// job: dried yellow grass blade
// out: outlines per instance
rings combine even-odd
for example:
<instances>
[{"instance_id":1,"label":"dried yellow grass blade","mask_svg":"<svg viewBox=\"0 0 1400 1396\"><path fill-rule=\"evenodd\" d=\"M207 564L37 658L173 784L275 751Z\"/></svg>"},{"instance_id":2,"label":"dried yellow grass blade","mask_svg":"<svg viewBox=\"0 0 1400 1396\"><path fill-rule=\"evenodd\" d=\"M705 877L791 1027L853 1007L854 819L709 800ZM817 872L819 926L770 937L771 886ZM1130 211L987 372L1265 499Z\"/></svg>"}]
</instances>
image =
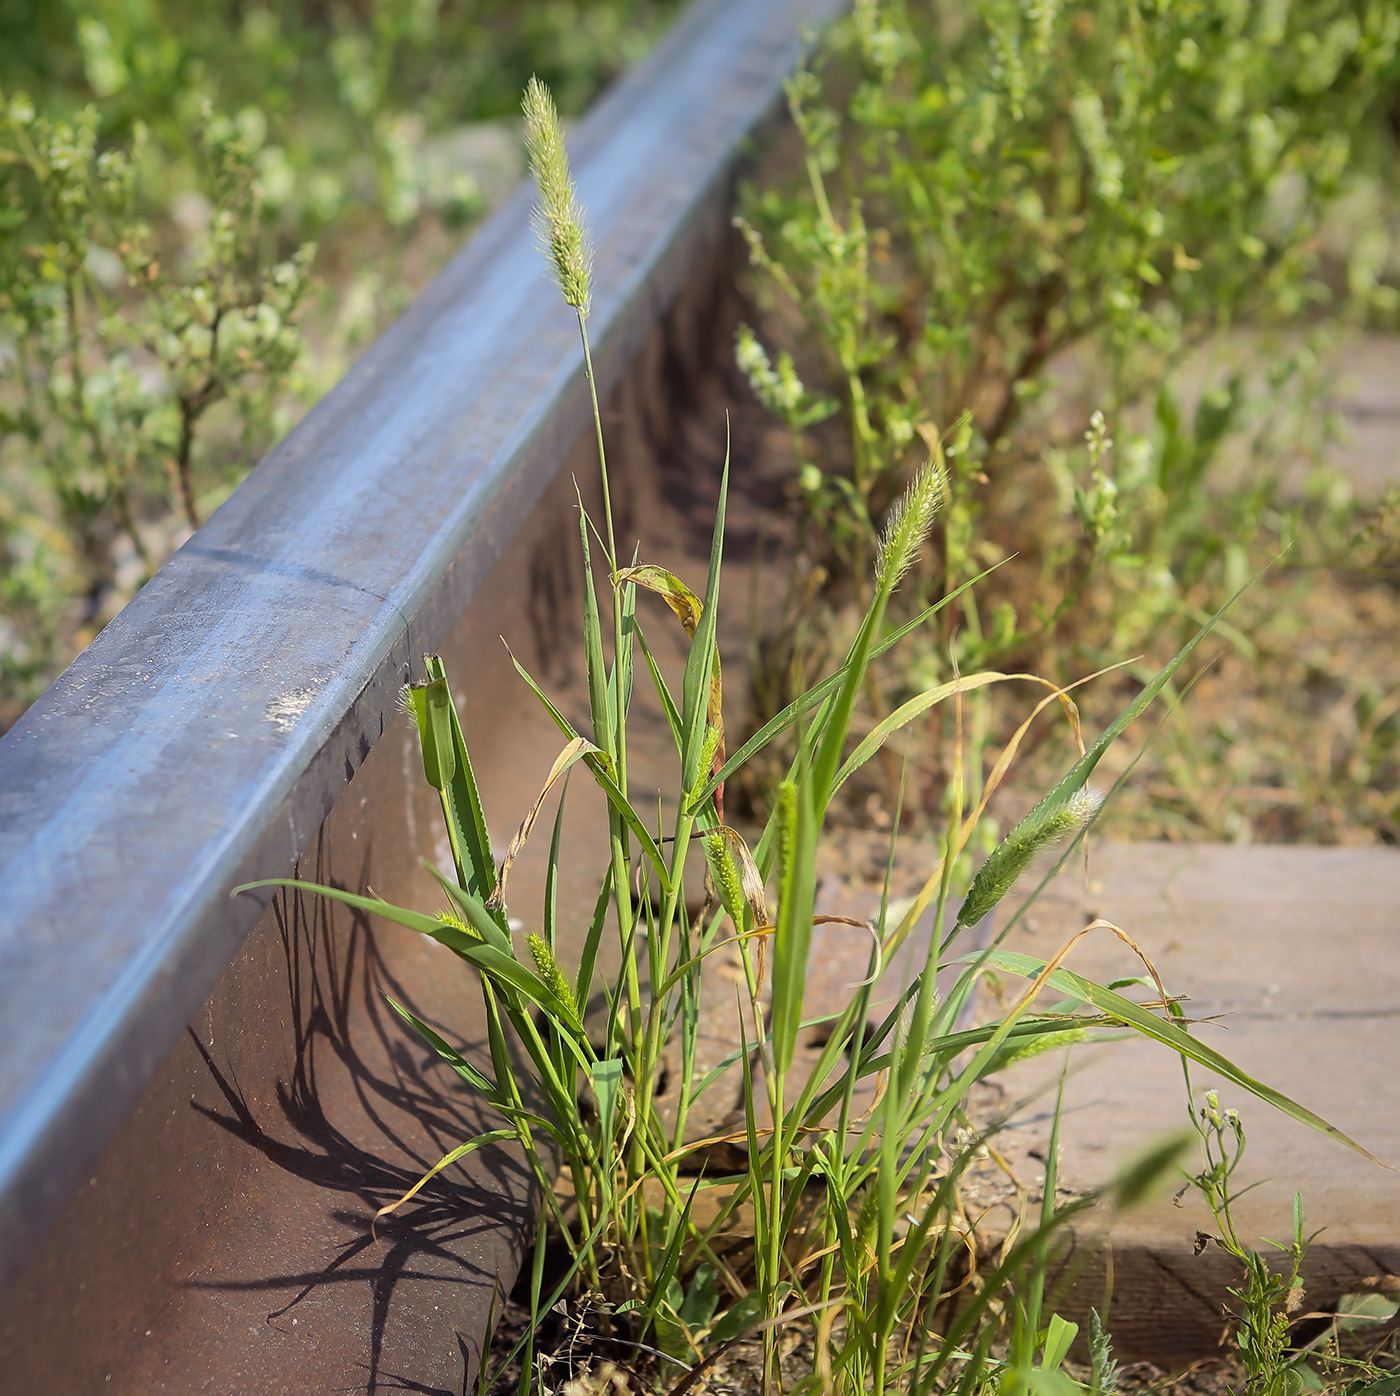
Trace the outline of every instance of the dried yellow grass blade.
<instances>
[{"instance_id":1,"label":"dried yellow grass blade","mask_svg":"<svg viewBox=\"0 0 1400 1396\"><path fill-rule=\"evenodd\" d=\"M503 859L498 874L496 887L486 902L487 910L500 910L505 908L505 891L507 879L514 862L525 845L551 789L576 761L600 750L583 736L576 736L563 748L553 765L539 795L514 835Z\"/></svg>"},{"instance_id":2,"label":"dried yellow grass blade","mask_svg":"<svg viewBox=\"0 0 1400 1396\"><path fill-rule=\"evenodd\" d=\"M1035 718L1053 702L1061 702L1079 752L1083 755L1084 747L1078 709L1068 695L1073 690L1133 662L1129 660L1104 668L1061 688L1038 676L1016 675L1046 686L1052 691L1042 698L1015 731L995 763L985 783L982 795L973 811L964 819L958 831L954 854L960 854L980 821L992 796L1004 778ZM910 933L937 893L942 876L943 862L941 858L886 944L886 953L892 953Z\"/></svg>"}]
</instances>

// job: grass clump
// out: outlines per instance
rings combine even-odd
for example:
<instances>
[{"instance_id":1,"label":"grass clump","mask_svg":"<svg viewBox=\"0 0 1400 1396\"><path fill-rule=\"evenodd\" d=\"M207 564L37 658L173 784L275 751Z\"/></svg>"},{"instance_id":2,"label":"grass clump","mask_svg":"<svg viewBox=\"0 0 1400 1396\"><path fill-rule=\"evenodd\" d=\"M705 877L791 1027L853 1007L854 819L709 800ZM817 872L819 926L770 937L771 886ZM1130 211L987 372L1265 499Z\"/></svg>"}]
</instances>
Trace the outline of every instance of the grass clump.
<instances>
[{"instance_id":1,"label":"grass clump","mask_svg":"<svg viewBox=\"0 0 1400 1396\"><path fill-rule=\"evenodd\" d=\"M959 872L991 789L965 804L959 782L922 895L898 917L885 905L871 924L867 974L809 1050L808 962L816 914L816 853L838 789L911 716L1010 677L990 671L958 675L852 743L852 722L876 657L944 612L955 592L898 629L886 625L895 586L926 542L944 495L938 459L916 474L872 545L868 600L843 661L731 755L725 752L717 647L727 468L702 592L655 564L622 565L612 523L605 443L594 393L604 519L579 518L590 731L579 732L523 667L519 674L559 728L562 747L543 792L497 866L464 732L436 657L405 700L421 736L425 777L439 793L455 866L435 873L451 909L437 916L323 886L314 890L437 939L477 974L483 999L490 1064L467 1058L400 1004L395 1008L498 1114L502 1125L453 1149L437 1169L506 1138L528 1159L544 1196L539 1245L527 1279L531 1318L517 1346L520 1391L555 1389L563 1379L536 1340L560 1300L588 1326L594 1351L676 1393L692 1389L735 1342L758 1343L764 1391L788 1389L782 1353L795 1332L811 1353L803 1389L861 1393L1054 1387L1077 1329L1053 1313L1046 1281L1058 1232L1099 1198L1061 1201L1051 1162L1039 1212L973 1282L963 1263L970 1241L959 1181L991 1136L969 1125L970 1093L1008 1061L1110 1028L1139 1032L1318 1129L1343 1139L1317 1115L1249 1077L1189 1032L1159 983L1154 1005L1068 972L1063 963L1082 933L1048 961L960 941L967 924L990 913L1037 851L1065 835L1081 838L1098 808L1087 782L1114 740L1163 691L1209 628L1208 624L1154 677L972 879ZM554 893L566 798L560 794L539 929L519 948L508 915L508 871L556 782L582 764L609 804L609 861L588 926L561 926ZM579 327L589 385L587 245L548 94L533 84L526 97L549 256ZM670 826L633 800L627 776L628 720L636 678L651 679L675 749ZM762 825L749 840L724 820L724 784L784 732L793 750ZM704 972L718 951L738 957L736 1043L729 1057L701 1076L696 1067L702 1013L736 990ZM683 681L674 691L653 662L638 591L659 594L690 637ZM743 1119L721 1136L697 1138L690 1119L722 1078L742 1080ZM994 971L1026 980L1023 995L991 1021L968 1027L965 1010L981 977ZM1173 1139L1107 1189L1106 1205L1129 1205L1170 1168L1182 1141ZM919 969L906 984L892 982L891 957L904 944L919 946ZM546 1286L545 1236L566 1254L563 1275ZM600 599L589 551L601 534L608 590ZM616 941L618 972L600 975L606 936ZM682 1064L668 1099L661 1087L668 1059ZM926 945L912 938L928 910L934 918Z\"/></svg>"}]
</instances>

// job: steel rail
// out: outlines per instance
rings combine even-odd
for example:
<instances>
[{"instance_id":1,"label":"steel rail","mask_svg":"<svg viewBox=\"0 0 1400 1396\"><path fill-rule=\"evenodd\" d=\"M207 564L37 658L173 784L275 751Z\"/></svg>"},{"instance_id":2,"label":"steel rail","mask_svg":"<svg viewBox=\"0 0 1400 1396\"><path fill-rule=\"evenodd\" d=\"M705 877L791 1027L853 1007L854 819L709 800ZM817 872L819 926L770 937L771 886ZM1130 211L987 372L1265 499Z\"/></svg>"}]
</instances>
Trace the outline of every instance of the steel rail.
<instances>
[{"instance_id":1,"label":"steel rail","mask_svg":"<svg viewBox=\"0 0 1400 1396\"><path fill-rule=\"evenodd\" d=\"M290 871L387 728L412 661L450 633L588 422L576 329L549 281L530 230L531 192L523 188L486 222L457 257L0 742L0 1285L19 1276L244 942L261 906L228 894L237 883ZM569 142L597 248L592 329L601 388L619 384L650 331L684 286L698 252L723 234L735 171L753 131L775 110L807 29L838 11L839 0L703 0L684 14L654 54L596 105Z\"/></svg>"}]
</instances>

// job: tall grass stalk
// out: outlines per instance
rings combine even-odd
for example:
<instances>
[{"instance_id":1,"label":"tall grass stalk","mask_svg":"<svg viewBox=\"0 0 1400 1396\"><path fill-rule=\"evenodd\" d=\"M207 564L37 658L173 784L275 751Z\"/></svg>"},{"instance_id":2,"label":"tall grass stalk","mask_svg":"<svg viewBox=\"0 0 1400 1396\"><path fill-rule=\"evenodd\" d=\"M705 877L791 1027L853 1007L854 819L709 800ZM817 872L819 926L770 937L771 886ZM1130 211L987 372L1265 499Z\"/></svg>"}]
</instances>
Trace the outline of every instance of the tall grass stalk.
<instances>
[{"instance_id":1,"label":"tall grass stalk","mask_svg":"<svg viewBox=\"0 0 1400 1396\"><path fill-rule=\"evenodd\" d=\"M647 1345L691 1370L747 1332L762 1338L764 1388L782 1390L784 1328L810 1325L817 1348L811 1385L848 1393L1025 1386L1056 1370L1073 1333L1042 1312L1054 1234L1093 1199L1057 1209L1051 1167L1041 1214L953 1309L969 1247L959 1190L985 1139L969 1126L969 1092L1013 1058L1106 1028L1135 1030L1334 1136L1320 1118L1249 1077L1169 1017L1064 968L1076 938L1046 962L998 948L959 954L963 929L993 911L1037 850L1093 813L1086 783L1108 743L1163 690L1189 644L970 879L958 871L989 796L1014 759L1022 728L964 811L966 781L960 764L940 861L917 905L896 919L885 902L871 925L868 973L840 1012L823 1020L824 1046L808 1049L807 968L816 924L816 853L836 788L903 725L940 704L955 703L961 763L962 696L1026 677L985 671L957 675L886 717L853 748L849 732L872 662L898 639L937 616L962 587L892 634L884 634L889 599L926 538L944 496L937 452L889 514L877 544L866 612L843 663L726 757L717 634L728 467L722 479L703 593L656 564L619 565L601 419L588 340L589 248L556 117L543 85L532 83L525 100L532 166L542 195L542 235L564 297L577 316L598 441L613 652L608 662L582 505L583 633L592 731L581 734L518 661L520 675L560 729L563 746L544 791L498 869L460 720L436 657L404 701L421 735L425 776L439 792L455 861L452 875L436 872L447 907L431 914L323 886L300 885L435 938L479 975L490 1067L463 1055L401 1004L392 1005L500 1117L500 1127L462 1143L433 1172L506 1137L520 1149L541 1186L549 1232L569 1254L568 1277L604 1296L594 1339ZM565 796L560 794L547 864L541 930L519 946L507 915L509 868L555 784L581 763L602 789L610 809L610 861L588 926L561 926L556 896ZM667 722L678 763L671 827L631 801L625 768L636 642ZM795 754L753 842L723 822L723 783L782 733L791 731ZM728 946L741 962L739 1042L730 1058L693 1080L702 1019L718 995L736 991L704 972L706 960ZM680 693L666 683L654 659L638 592L659 596L690 638ZM744 1125L722 1139L696 1138L687 1121L708 1093L740 1078ZM962 1014L979 979L991 970L1022 976L1029 987L1005 1014L968 1028ZM935 920L922 968L907 984L893 984L890 959L931 905ZM533 1335L549 1304L538 1259L529 1282L533 1324L523 1346L522 1391L538 1371ZM621 955L617 980L598 984L602 943L611 928ZM739 1144L745 1165L727 1174L713 1166L717 1144ZM1010 1347L995 1348L997 1313L1018 1314ZM685 1065L679 1087L661 1090L667 1051ZM702 875L709 885L698 915L685 892ZM752 1245L733 1248L733 1227L751 1227ZM599 988L605 1006L596 1023L584 1020ZM940 968L953 977L945 996L934 985Z\"/></svg>"}]
</instances>

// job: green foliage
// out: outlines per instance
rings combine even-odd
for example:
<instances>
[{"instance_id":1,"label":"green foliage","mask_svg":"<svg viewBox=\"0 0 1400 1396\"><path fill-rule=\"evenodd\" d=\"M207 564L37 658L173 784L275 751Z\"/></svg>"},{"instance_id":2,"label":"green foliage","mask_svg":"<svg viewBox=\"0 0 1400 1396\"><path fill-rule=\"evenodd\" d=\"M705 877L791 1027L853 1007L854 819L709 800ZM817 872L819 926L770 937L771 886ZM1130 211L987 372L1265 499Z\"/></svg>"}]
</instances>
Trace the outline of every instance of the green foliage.
<instances>
[{"instance_id":1,"label":"green foliage","mask_svg":"<svg viewBox=\"0 0 1400 1396\"><path fill-rule=\"evenodd\" d=\"M1198 1233L1197 1247L1214 1243L1236 1259L1244 1271L1241 1284L1229 1291L1235 1303L1235 1338L1245 1375L1247 1396L1298 1396L1307 1391L1344 1390L1352 1396L1393 1391L1397 1377L1391 1366L1341 1354L1340 1337L1384 1326L1398 1311L1396 1301L1379 1292L1342 1295L1331 1327L1304 1343L1294 1342L1293 1327L1304 1316L1302 1270L1312 1238L1306 1235L1302 1196L1294 1194L1291 1241L1264 1243L1283 1255L1283 1270L1272 1269L1265 1254L1240 1237L1232 1207L1238 1194L1232 1181L1243 1159L1247 1141L1239 1112L1221 1107L1217 1092L1210 1089L1198 1109L1193 1106L1191 1118L1202 1144L1203 1168L1189 1180L1200 1193L1215 1220L1216 1234Z\"/></svg>"},{"instance_id":2,"label":"green foliage","mask_svg":"<svg viewBox=\"0 0 1400 1396\"><path fill-rule=\"evenodd\" d=\"M177 160L194 155L187 135L206 102L256 123L263 136L255 156L266 199L293 240L356 224L363 234L368 211L394 228L405 228L427 211L460 221L479 213L482 195L469 173L440 170L425 156L424 139L465 123L515 115L520 87L533 72L552 83L566 112L579 112L604 84L641 56L674 6L671 0L384 0L330 6L294 0L237 5L218 0L10 0L0 12L0 83L32 92L39 107L67 117L95 98L102 104L104 138L119 135L140 119Z\"/></svg>"},{"instance_id":3,"label":"green foliage","mask_svg":"<svg viewBox=\"0 0 1400 1396\"><path fill-rule=\"evenodd\" d=\"M6 686L45 680L61 657L63 609L81 606L80 625L92 630L141 583L170 549L172 510L192 529L230 481L201 448L205 417L221 402L229 408L222 459L232 470L269 443L272 405L301 352L294 321L307 286L312 246L270 266L257 253L262 208L248 141L239 126L205 111L196 137L208 218L180 258L164 256L158 238L135 210L139 168L150 152L146 129L138 126L129 145L99 149L97 109L86 106L72 122L40 117L26 96L0 94L0 329L12 344L0 373L0 439L8 499L0 535L7 557L7 635L0 652Z\"/></svg>"},{"instance_id":4,"label":"green foliage","mask_svg":"<svg viewBox=\"0 0 1400 1396\"><path fill-rule=\"evenodd\" d=\"M788 86L804 174L746 196L739 222L750 252L762 336L743 330L736 354L757 395L793 433L806 548L835 608L857 595L880 517L919 463L944 444L949 499L920 578L928 596L943 593L992 564L1006 564L964 604L954 654L967 669L1009 661L1066 679L1080 663L1152 647L1157 663L1261 561L1299 538L1315 557L1324 536L1348 529L1321 492L1291 505L1274 488L1277 470L1316 463L1338 427L1327 401L1326 346L1339 328L1393 320L1399 301L1384 222L1358 213L1357 190L1394 155L1384 115L1397 72L1400 8L1391 0L1317 0L1251 5L1235 0L939 3L935 0L860 0ZM933 653L916 646L908 666L927 679L946 673L950 618Z\"/></svg>"},{"instance_id":5,"label":"green foliage","mask_svg":"<svg viewBox=\"0 0 1400 1396\"><path fill-rule=\"evenodd\" d=\"M4 728L139 587L180 539L347 366L352 354L446 258L459 234L518 174L515 122L486 131L472 125L513 114L520 85L533 72L555 79L570 113L647 47L675 0L555 0L518 5L498 0L386 0L332 7L282 0L247 7L179 0L10 0L0 6L0 728ZM482 187L454 140L481 141ZM311 236L330 287L310 295Z\"/></svg>"},{"instance_id":6,"label":"green foliage","mask_svg":"<svg viewBox=\"0 0 1400 1396\"><path fill-rule=\"evenodd\" d=\"M810 176L806 189L751 198L744 228L763 284L791 295L805 332L827 352L815 366L841 392L851 479L866 505L879 504L919 450L919 427L974 414L961 474L1001 468L1032 405L1046 392L1048 362L1069 345L1088 347L1097 403L1114 415L1152 390L1191 344L1236 322L1280 324L1339 297L1319 277L1318 230L1355 169L1371 116L1395 74L1400 9L1385 0L1353 5L1342 0L1252 7L1229 0L1178 5L1095 3L1060 7L986 0L965 18L939 4L862 1L823 47L828 83L806 70L788 88ZM1144 472L1169 499L1193 482L1231 422L1230 391L1207 402L1186 461L1151 452ZM1394 308L1398 293L1380 282L1373 229L1353 247L1346 290L1353 309Z\"/></svg>"}]
</instances>

